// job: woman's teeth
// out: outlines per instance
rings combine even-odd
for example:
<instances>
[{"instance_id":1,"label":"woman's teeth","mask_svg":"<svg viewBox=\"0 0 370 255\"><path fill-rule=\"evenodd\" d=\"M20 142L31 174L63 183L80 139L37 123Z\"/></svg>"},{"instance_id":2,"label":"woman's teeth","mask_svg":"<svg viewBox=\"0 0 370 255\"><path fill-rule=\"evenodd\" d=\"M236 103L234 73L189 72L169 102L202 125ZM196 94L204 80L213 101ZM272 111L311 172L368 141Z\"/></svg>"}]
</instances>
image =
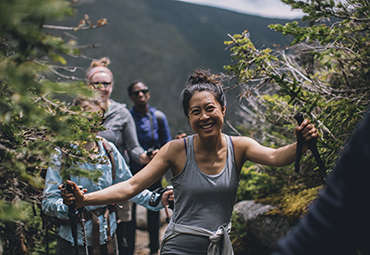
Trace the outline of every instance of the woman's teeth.
<instances>
[{"instance_id":1,"label":"woman's teeth","mask_svg":"<svg viewBox=\"0 0 370 255\"><path fill-rule=\"evenodd\" d=\"M210 125L205 125L201 126L203 130L204 129L207 129L211 127L212 127L213 124L208 124Z\"/></svg>"}]
</instances>

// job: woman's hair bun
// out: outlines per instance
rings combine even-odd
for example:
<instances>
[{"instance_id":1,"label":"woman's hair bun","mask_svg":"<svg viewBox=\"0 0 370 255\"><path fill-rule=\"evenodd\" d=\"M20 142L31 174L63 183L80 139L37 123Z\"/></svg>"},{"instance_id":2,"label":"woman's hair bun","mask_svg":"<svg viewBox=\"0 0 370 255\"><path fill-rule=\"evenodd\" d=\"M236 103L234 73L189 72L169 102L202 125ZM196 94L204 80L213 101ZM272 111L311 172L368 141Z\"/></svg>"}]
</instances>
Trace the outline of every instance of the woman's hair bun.
<instances>
[{"instance_id":1,"label":"woman's hair bun","mask_svg":"<svg viewBox=\"0 0 370 255\"><path fill-rule=\"evenodd\" d=\"M106 67L110 64L110 59L108 57L104 57L98 60L93 60L90 66L90 70L91 69L95 67L101 66Z\"/></svg>"},{"instance_id":2,"label":"woman's hair bun","mask_svg":"<svg viewBox=\"0 0 370 255\"><path fill-rule=\"evenodd\" d=\"M191 85L208 83L216 85L219 85L221 82L219 80L215 79L213 75L207 70L196 70L194 73L189 76L188 80L188 84Z\"/></svg>"}]
</instances>

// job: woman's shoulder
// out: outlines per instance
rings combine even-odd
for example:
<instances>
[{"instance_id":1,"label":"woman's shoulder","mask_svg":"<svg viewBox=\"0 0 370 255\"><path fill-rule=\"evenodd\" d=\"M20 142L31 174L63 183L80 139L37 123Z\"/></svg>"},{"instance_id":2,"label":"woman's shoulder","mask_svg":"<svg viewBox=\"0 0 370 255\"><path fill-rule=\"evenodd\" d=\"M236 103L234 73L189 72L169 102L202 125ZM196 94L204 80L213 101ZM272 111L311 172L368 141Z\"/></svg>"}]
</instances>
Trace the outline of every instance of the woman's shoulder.
<instances>
[{"instance_id":1,"label":"woman's shoulder","mask_svg":"<svg viewBox=\"0 0 370 255\"><path fill-rule=\"evenodd\" d=\"M252 138L244 136L230 136L231 139L233 143L233 146L237 148L240 147L252 146L256 144L258 144L258 142Z\"/></svg>"},{"instance_id":2,"label":"woman's shoulder","mask_svg":"<svg viewBox=\"0 0 370 255\"><path fill-rule=\"evenodd\" d=\"M131 114L129 110L127 109L126 104L116 102L112 100L111 102L112 102L109 110L107 114L107 118L109 116L113 116L117 117L118 116L122 118L132 117L131 116Z\"/></svg>"},{"instance_id":3,"label":"woman's shoulder","mask_svg":"<svg viewBox=\"0 0 370 255\"><path fill-rule=\"evenodd\" d=\"M128 111L126 104L117 102L113 100L111 100L111 105L108 113L113 112L122 112L129 113L129 109Z\"/></svg>"},{"instance_id":4,"label":"woman's shoulder","mask_svg":"<svg viewBox=\"0 0 370 255\"><path fill-rule=\"evenodd\" d=\"M185 164L186 158L186 152L184 139L175 139L166 143L160 150L161 155L162 155L164 160L165 160L171 165L171 169L173 176L175 176L179 173L180 173L183 168Z\"/></svg>"},{"instance_id":5,"label":"woman's shoulder","mask_svg":"<svg viewBox=\"0 0 370 255\"><path fill-rule=\"evenodd\" d=\"M187 138L181 139L174 139L168 142L163 146L162 146L161 150L163 149L168 156L173 157L173 156L177 156L179 155L186 150ZM185 141L183 140L186 139Z\"/></svg>"},{"instance_id":6,"label":"woman's shoulder","mask_svg":"<svg viewBox=\"0 0 370 255\"><path fill-rule=\"evenodd\" d=\"M187 138L176 139L174 139L170 141L165 144L165 145L169 144L167 145L170 146L174 148L180 148L185 146L183 145L187 143L187 139L189 138L185 137ZM185 141L183 140L185 139Z\"/></svg>"}]
</instances>

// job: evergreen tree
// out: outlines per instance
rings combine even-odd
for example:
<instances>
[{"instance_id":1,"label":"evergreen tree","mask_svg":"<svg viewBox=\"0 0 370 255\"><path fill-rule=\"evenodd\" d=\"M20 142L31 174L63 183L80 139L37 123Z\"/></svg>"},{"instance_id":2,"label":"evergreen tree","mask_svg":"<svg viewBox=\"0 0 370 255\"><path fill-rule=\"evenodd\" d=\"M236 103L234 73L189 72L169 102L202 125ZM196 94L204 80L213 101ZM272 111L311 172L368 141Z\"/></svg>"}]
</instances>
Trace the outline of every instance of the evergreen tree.
<instances>
[{"instance_id":1,"label":"evergreen tree","mask_svg":"<svg viewBox=\"0 0 370 255\"><path fill-rule=\"evenodd\" d=\"M98 116L90 113L82 113L76 108L70 107L67 103L55 98L65 95L74 96L78 95L93 96L93 91L85 86L84 82L70 75L63 82L58 79L56 83L50 78L52 73L59 73L58 68L72 71L75 67L68 67L64 58L65 54L79 56L79 50L74 40L67 41L59 36L52 36L44 31L45 21L56 20L74 14L73 1L59 0L1 0L0 5L0 157L0 183L1 191L0 212L0 235L3 248L3 254L39 254L44 252L45 243L40 243L43 236L40 218L33 216L33 204L39 203L44 183L43 175L50 161L50 156L54 151L56 147L60 148L65 156L62 164L66 166L79 161L89 160L88 153L82 147L81 140L91 140L96 138L89 131L92 123L97 125L101 121ZM104 18L94 26L88 23L88 18L84 18L76 27L68 29L73 31L105 25ZM77 174L87 176L96 180L97 176L91 176L77 168L67 171L63 171L62 175L66 177L71 174ZM34 208L36 215L40 212Z\"/></svg>"},{"instance_id":2,"label":"evergreen tree","mask_svg":"<svg viewBox=\"0 0 370 255\"><path fill-rule=\"evenodd\" d=\"M293 38L291 45L283 49L256 49L250 39L247 31L241 34L230 36L232 40L226 42L232 52L232 60L236 63L224 67L230 75L237 78L238 84L245 90L240 96L246 100L239 113L245 118L244 128L253 130L253 135L263 143L278 146L285 144L287 139L292 140L293 136L287 137L296 123L293 117L297 112L303 112L305 116L315 123L321 134L318 145L329 173L346 141L367 109L369 101L370 54L370 1L354 0L341 1L315 0L307 1L281 0L285 3L291 5L293 9L301 9L305 14L302 20L309 26L300 26L296 21L283 25L277 24L268 26L276 31ZM311 160L308 170L316 164L308 152L308 164Z\"/></svg>"}]
</instances>

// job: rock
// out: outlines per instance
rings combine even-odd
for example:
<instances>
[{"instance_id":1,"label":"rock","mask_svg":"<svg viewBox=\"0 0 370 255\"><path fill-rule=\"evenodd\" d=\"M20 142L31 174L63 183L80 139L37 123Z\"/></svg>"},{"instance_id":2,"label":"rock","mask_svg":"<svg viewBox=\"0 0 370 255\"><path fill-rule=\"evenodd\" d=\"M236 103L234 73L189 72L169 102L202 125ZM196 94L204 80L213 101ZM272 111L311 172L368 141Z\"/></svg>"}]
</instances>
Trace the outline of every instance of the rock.
<instances>
[{"instance_id":1,"label":"rock","mask_svg":"<svg viewBox=\"0 0 370 255\"><path fill-rule=\"evenodd\" d=\"M253 201L241 201L234 205L234 211L237 213L239 222L246 225L246 239L248 243L244 244L246 250L242 254L253 254L258 255L270 254L278 240L288 234L291 228L291 227L288 221L285 217L278 215L269 215L266 213L275 208L274 206L260 204Z\"/></svg>"}]
</instances>

